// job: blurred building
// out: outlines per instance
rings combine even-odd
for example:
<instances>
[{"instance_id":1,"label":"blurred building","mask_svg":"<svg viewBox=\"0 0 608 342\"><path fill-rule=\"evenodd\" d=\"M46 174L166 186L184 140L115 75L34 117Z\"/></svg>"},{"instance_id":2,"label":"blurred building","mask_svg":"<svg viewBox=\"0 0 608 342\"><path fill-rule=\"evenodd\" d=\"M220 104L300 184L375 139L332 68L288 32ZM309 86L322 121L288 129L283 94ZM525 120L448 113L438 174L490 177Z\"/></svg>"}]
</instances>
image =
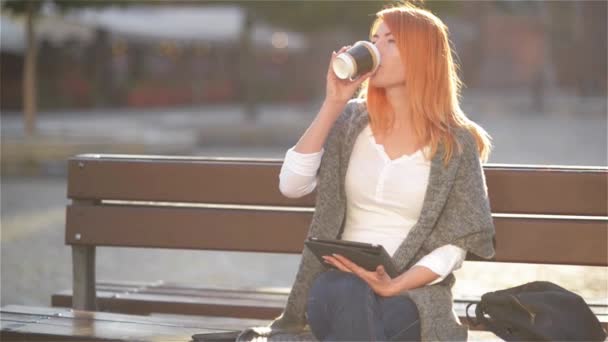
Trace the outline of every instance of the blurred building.
<instances>
[{"instance_id":1,"label":"blurred building","mask_svg":"<svg viewBox=\"0 0 608 342\"><path fill-rule=\"evenodd\" d=\"M39 49L39 56L38 69L42 96L48 96L59 85L44 83L51 79L65 77L65 82L70 82L70 75L60 75L58 70L69 67L73 68L78 66L79 62L78 54L81 46L86 46L94 41L94 29L78 23L67 21L59 17L50 17L42 16L37 21L35 29L35 35ZM24 20L2 13L0 19L0 66L2 109L17 109L21 107L22 91L23 63L26 46ZM66 56L57 55L61 53ZM73 58L69 57L76 54Z\"/></svg>"},{"instance_id":2,"label":"blurred building","mask_svg":"<svg viewBox=\"0 0 608 342\"><path fill-rule=\"evenodd\" d=\"M39 49L38 60L38 107L44 110L75 107L178 106L241 102L245 99L243 60L247 60L247 77L252 77L254 97L259 102L300 102L315 101L324 94L325 74L332 49L368 38L345 26L314 33L293 32L256 20L251 31L251 55L241 52L246 13L244 9L235 5L183 5L179 6L142 5L121 7L84 8L62 16L48 11L39 18L36 31ZM461 78L468 89L512 90L531 94L540 109L543 96L549 89L561 89L581 95L602 96L606 94L606 55L607 45L606 22L607 2L485 2L465 1L458 3L454 10L436 14L447 24L454 45ZM2 109L19 109L21 105L21 83L25 37L23 21L2 14L0 47L1 57Z\"/></svg>"},{"instance_id":3,"label":"blurred building","mask_svg":"<svg viewBox=\"0 0 608 342\"><path fill-rule=\"evenodd\" d=\"M124 8L111 7L100 9L85 9L71 12L63 16L41 16L36 32L39 49L38 60L39 104L41 108L54 108L98 106L168 106L241 101L240 71L239 66L241 54L239 50L244 18L243 10L236 6L213 6L167 7L138 5ZM251 33L256 82L259 86L259 101L306 101L314 95L307 87L293 81L295 71L306 73L307 66L315 62L304 57L309 49L308 39L305 35L276 28L261 22L256 22ZM2 69L11 71L2 73L3 97L2 109L16 109L20 107L22 65L25 43L24 23L20 19L3 16Z\"/></svg>"}]
</instances>

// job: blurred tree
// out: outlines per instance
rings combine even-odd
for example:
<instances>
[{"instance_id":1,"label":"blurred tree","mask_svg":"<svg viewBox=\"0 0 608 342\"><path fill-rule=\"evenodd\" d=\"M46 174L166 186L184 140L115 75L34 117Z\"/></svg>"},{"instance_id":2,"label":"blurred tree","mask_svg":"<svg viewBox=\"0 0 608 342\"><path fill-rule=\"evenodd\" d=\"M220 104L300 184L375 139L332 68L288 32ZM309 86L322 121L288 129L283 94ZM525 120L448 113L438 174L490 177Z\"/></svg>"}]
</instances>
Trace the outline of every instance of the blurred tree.
<instances>
[{"instance_id":1,"label":"blurred tree","mask_svg":"<svg viewBox=\"0 0 608 342\"><path fill-rule=\"evenodd\" d=\"M42 2L26 1L6 1L2 3L2 9L5 9L13 13L25 15L26 24L26 45L23 78L23 101L24 123L25 133L28 138L34 135L36 130L35 120L36 112L36 68L37 50L35 42L34 31L35 17L42 7Z\"/></svg>"},{"instance_id":2,"label":"blurred tree","mask_svg":"<svg viewBox=\"0 0 608 342\"><path fill-rule=\"evenodd\" d=\"M53 5L62 12L72 9L86 7L99 7L120 5L123 6L133 4L142 3L137 1L121 0L91 1L63 0L42 0L38 1L6 0L0 0L0 8L14 15L21 16L25 16L26 26L26 44L23 77L23 100L24 128L26 137L31 137L36 134L37 88L37 47L34 28L36 23L36 19L40 14L43 7L48 4Z\"/></svg>"}]
</instances>

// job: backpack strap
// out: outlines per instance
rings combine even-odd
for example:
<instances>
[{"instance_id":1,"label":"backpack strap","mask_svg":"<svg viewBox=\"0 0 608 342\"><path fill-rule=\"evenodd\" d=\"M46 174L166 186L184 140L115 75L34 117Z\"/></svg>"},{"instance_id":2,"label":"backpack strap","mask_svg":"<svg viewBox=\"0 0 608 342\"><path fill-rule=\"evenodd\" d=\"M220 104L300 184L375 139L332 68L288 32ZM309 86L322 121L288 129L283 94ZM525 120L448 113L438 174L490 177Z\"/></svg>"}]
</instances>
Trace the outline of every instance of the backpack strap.
<instances>
[{"instance_id":1,"label":"backpack strap","mask_svg":"<svg viewBox=\"0 0 608 342\"><path fill-rule=\"evenodd\" d=\"M495 321L491 319L487 319L484 314L484 308L482 302L471 302L466 307L466 313L467 319L470 324L477 325L482 324L489 330L495 334L499 337L507 341L513 341L518 337L514 334L515 332L510 327L506 327ZM476 303L475 314L475 320L469 317L468 310L469 306Z\"/></svg>"},{"instance_id":2,"label":"backpack strap","mask_svg":"<svg viewBox=\"0 0 608 342\"><path fill-rule=\"evenodd\" d=\"M469 307L474 304L476 304L478 308L480 306L480 302L471 302L466 306L465 311L466 316L467 320L468 321L470 326L477 326L479 323L479 319L475 320L469 316ZM476 313L477 315L477 311L476 309Z\"/></svg>"}]
</instances>

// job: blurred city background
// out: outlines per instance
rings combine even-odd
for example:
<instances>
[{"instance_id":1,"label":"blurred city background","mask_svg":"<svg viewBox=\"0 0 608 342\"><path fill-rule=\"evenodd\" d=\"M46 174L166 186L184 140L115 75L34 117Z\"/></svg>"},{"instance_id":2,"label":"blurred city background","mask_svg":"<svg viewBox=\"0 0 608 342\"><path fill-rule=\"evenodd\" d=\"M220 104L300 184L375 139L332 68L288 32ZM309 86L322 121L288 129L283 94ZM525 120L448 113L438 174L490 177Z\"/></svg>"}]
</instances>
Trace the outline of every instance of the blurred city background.
<instances>
[{"instance_id":1,"label":"blurred city background","mask_svg":"<svg viewBox=\"0 0 608 342\"><path fill-rule=\"evenodd\" d=\"M64 244L66 193L66 159L78 153L123 153L168 155L258 157L283 158L286 150L295 144L319 110L325 91L325 77L331 52L359 40L366 40L373 15L388 1L185 1L181 2L107 1L2 1L0 21L1 217L1 304L50 304L51 293L71 287L71 249ZM461 100L464 112L488 131L495 146L488 163L607 166L607 1L467 1L427 1L425 5L447 24L464 87ZM232 253L121 248L97 248L97 280L167 280L222 287L254 286L291 287L300 259L299 255ZM456 273L455 295L491 291L539 279L553 281L592 300L608 301L608 269L599 267L551 266L467 262Z\"/></svg>"}]
</instances>

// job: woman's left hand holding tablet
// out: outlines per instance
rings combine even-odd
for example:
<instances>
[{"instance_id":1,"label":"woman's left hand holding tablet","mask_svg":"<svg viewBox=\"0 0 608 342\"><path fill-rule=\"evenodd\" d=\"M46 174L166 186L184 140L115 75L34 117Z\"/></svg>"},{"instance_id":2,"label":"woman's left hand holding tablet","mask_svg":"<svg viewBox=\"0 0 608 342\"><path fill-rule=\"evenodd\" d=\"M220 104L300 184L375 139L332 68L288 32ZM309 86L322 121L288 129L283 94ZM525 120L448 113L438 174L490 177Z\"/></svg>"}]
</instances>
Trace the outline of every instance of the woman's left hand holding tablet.
<instances>
[{"instance_id":1,"label":"woman's left hand holding tablet","mask_svg":"<svg viewBox=\"0 0 608 342\"><path fill-rule=\"evenodd\" d=\"M333 256L323 256L327 263L331 264L342 271L352 273L358 276L366 282L373 290L378 295L386 297L393 296L397 294L395 281L388 275L382 265L378 266L375 271L369 271L359 266L347 258L338 254L333 254Z\"/></svg>"}]
</instances>

